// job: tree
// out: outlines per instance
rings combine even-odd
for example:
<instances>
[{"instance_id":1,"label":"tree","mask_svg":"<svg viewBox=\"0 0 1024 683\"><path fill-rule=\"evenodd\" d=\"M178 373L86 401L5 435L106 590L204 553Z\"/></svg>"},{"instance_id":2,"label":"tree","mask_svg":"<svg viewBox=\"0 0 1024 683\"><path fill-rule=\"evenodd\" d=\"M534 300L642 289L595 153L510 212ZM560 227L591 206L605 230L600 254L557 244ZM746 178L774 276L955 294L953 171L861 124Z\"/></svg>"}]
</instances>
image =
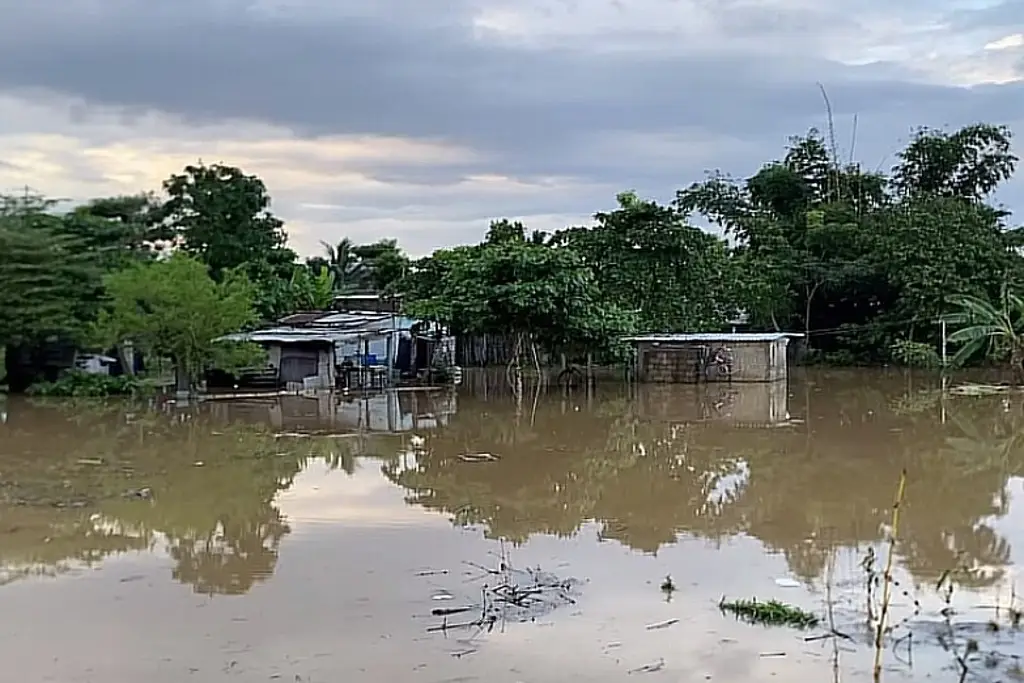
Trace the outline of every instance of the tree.
<instances>
[{"instance_id":1,"label":"tree","mask_svg":"<svg viewBox=\"0 0 1024 683\"><path fill-rule=\"evenodd\" d=\"M554 234L552 245L569 247L592 270L601 300L635 314L642 330L652 332L690 332L717 329L734 313L733 281L727 245L720 239L686 223L686 216L675 209L640 199L632 192L618 194L619 209L611 212L596 214L596 226L571 228Z\"/></svg>"},{"instance_id":2,"label":"tree","mask_svg":"<svg viewBox=\"0 0 1024 683\"><path fill-rule=\"evenodd\" d=\"M10 389L17 392L27 389L43 372L36 351L48 341L66 343L74 341L81 335L97 309L100 272L90 254L84 251L81 241L63 231L60 217L51 213L55 203L39 196L29 195L24 197L0 197L0 336L0 344L5 350L5 372Z\"/></svg>"},{"instance_id":3,"label":"tree","mask_svg":"<svg viewBox=\"0 0 1024 683\"><path fill-rule=\"evenodd\" d=\"M157 213L162 230L159 235L206 264L214 280L221 281L229 270L241 269L255 286L256 308L263 319L275 319L290 311L286 285L295 267L296 254L286 247L287 238L282 221L270 212L270 198L265 185L257 176L245 174L240 168L218 164L208 166L201 163L187 166L182 173L171 176L163 185L168 198Z\"/></svg>"},{"instance_id":4,"label":"tree","mask_svg":"<svg viewBox=\"0 0 1024 683\"><path fill-rule=\"evenodd\" d=\"M154 355L171 358L174 364L179 392L190 390L210 366L217 365L225 369L252 364L259 356L253 348L213 341L221 336L238 331L255 322L257 318L253 305L253 285L238 271L225 271L221 283L212 279L205 264L183 253L178 253L165 260L135 265L106 276L104 283L110 299L110 307L102 311L96 326L96 337L110 345L130 339L137 348Z\"/></svg>"},{"instance_id":5,"label":"tree","mask_svg":"<svg viewBox=\"0 0 1024 683\"><path fill-rule=\"evenodd\" d=\"M225 271L257 263L281 264L294 262L294 254L285 248L287 238L281 221L269 211L270 199L263 181L256 176L246 174L239 168L217 164L208 166L201 164L187 166L181 174L172 175L163 185L169 198L162 206L160 214L168 234L182 250L208 264L213 278L219 280Z\"/></svg>"},{"instance_id":6,"label":"tree","mask_svg":"<svg viewBox=\"0 0 1024 683\"><path fill-rule=\"evenodd\" d=\"M393 239L385 239L374 243L358 246L353 250L360 263L364 286L376 292L386 292L405 275L410 263L408 258L397 245L397 241Z\"/></svg>"},{"instance_id":7,"label":"tree","mask_svg":"<svg viewBox=\"0 0 1024 683\"><path fill-rule=\"evenodd\" d=\"M343 294L359 290L365 281L364 267L355 253L355 246L349 238L344 238L336 244L321 241L326 256L325 264L333 274L336 293Z\"/></svg>"},{"instance_id":8,"label":"tree","mask_svg":"<svg viewBox=\"0 0 1024 683\"><path fill-rule=\"evenodd\" d=\"M148 260L156 257L162 246L158 227L155 223L160 206L152 195L141 194L133 196L124 196L95 199L74 209L63 217L63 231L79 239L83 249L91 253L105 270L114 270L129 264L136 260Z\"/></svg>"},{"instance_id":9,"label":"tree","mask_svg":"<svg viewBox=\"0 0 1024 683\"><path fill-rule=\"evenodd\" d=\"M295 269L289 284L291 291L291 299L296 310L315 311L327 309L331 306L336 292L334 272L326 268L315 269L308 267Z\"/></svg>"},{"instance_id":10,"label":"tree","mask_svg":"<svg viewBox=\"0 0 1024 683\"><path fill-rule=\"evenodd\" d=\"M893 168L892 183L896 193L901 196L930 196L953 197L975 201L981 201L992 194L995 189L1013 175L1018 159L1011 151L1012 134L1007 127L988 124L974 124L950 133L926 128L919 130L911 142L899 155L899 163Z\"/></svg>"},{"instance_id":11,"label":"tree","mask_svg":"<svg viewBox=\"0 0 1024 683\"><path fill-rule=\"evenodd\" d=\"M613 350L624 334L634 329L632 317L613 303L603 300L592 270L573 249L530 242L514 236L473 246L438 251L430 258L418 262L402 285L409 314L440 322L461 333L504 335L515 340L509 374L518 397L522 394L522 364L525 357L540 367L538 348L550 351L582 349L588 352Z\"/></svg>"},{"instance_id":12,"label":"tree","mask_svg":"<svg viewBox=\"0 0 1024 683\"><path fill-rule=\"evenodd\" d=\"M949 342L962 345L952 359L953 365L961 365L984 348L989 357L1006 361L1013 373L1014 381L1018 384L1024 383L1024 299L1005 288L999 301L995 303L979 297L966 295L954 297L951 302L958 310L947 317L947 323L959 328L947 337Z\"/></svg>"}]
</instances>

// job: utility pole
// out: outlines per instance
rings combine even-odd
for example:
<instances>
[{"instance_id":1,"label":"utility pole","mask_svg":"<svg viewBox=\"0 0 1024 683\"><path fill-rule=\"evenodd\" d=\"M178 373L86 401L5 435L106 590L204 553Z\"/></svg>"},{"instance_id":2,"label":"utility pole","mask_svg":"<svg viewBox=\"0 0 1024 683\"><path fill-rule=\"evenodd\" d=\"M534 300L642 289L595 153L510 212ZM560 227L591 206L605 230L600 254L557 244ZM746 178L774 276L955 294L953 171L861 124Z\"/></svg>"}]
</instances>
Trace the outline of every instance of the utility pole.
<instances>
[{"instance_id":1,"label":"utility pole","mask_svg":"<svg viewBox=\"0 0 1024 683\"><path fill-rule=\"evenodd\" d=\"M947 367L948 362L947 341L947 322L944 318L940 320L942 347L941 354L941 359L943 368Z\"/></svg>"}]
</instances>

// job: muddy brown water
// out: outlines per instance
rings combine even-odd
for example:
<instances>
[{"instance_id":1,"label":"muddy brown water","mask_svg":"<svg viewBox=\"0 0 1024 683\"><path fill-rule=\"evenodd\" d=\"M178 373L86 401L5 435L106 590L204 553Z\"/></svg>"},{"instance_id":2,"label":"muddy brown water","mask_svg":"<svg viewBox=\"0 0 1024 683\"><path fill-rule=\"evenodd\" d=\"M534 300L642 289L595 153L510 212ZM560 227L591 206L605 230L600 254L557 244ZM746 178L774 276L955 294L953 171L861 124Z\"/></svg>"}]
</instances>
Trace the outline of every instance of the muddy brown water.
<instances>
[{"instance_id":1,"label":"muddy brown water","mask_svg":"<svg viewBox=\"0 0 1024 683\"><path fill-rule=\"evenodd\" d=\"M799 680L871 680L862 558L871 547L884 559L883 540L901 470L909 472L895 565L892 644L885 652L885 679L959 680L953 658L939 643L948 636L936 583L945 571L965 566L952 599L954 642L979 644L968 666L973 679L1011 680L1023 642L1007 616L1024 536L1024 395L942 398L935 377L891 372L800 372L785 386L690 387L598 385L592 392L528 391L519 410L496 376L471 372L457 392L403 392L362 399L322 397L210 402L197 407L86 402L36 403L10 397L0 407L0 680L114 683L200 681L446 681ZM740 623L717 609L722 597L784 600L828 619L847 637L815 639L822 627L805 632ZM493 600L494 588L508 582L526 596L537 578L539 599L508 610ZM496 616L483 628L454 628L487 610ZM669 600L659 587L668 574L677 588Z\"/></svg>"}]
</instances>

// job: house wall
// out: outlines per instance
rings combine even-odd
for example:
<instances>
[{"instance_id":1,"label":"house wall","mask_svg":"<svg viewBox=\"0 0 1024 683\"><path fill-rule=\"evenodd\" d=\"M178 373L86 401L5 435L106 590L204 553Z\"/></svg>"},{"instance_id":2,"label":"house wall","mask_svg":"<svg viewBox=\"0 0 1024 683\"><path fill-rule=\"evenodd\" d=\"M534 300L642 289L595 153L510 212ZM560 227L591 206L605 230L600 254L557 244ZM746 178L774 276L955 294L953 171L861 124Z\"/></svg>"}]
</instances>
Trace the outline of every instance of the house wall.
<instances>
[{"instance_id":1,"label":"house wall","mask_svg":"<svg viewBox=\"0 0 1024 683\"><path fill-rule=\"evenodd\" d=\"M716 380L696 371L702 347L707 356L723 345L731 350L733 358L732 382L772 382L787 379L787 368L785 347L788 340L784 338L773 342L662 342L656 345L651 342L637 343L637 377L639 381L653 383L693 383Z\"/></svg>"}]
</instances>

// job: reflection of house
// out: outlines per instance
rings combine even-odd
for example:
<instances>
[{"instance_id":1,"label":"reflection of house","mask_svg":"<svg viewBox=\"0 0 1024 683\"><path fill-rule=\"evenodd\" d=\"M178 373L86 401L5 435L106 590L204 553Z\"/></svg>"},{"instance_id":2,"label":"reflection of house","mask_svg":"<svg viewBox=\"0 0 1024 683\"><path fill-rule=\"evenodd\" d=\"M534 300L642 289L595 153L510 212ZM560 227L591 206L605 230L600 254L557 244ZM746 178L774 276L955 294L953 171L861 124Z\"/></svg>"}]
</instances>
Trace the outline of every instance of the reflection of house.
<instances>
[{"instance_id":1,"label":"reflection of house","mask_svg":"<svg viewBox=\"0 0 1024 683\"><path fill-rule=\"evenodd\" d=\"M295 314L281 319L275 327L227 336L223 339L257 343L267 348L269 365L278 372L280 383L305 389L330 388L337 386L382 386L388 384L395 373L413 373L429 365L434 349L434 329L429 324L389 311L350 311L336 312L323 311Z\"/></svg>"},{"instance_id":2,"label":"reflection of house","mask_svg":"<svg viewBox=\"0 0 1024 683\"><path fill-rule=\"evenodd\" d=\"M788 377L787 347L790 339L801 335L782 333L708 333L704 334L672 334L640 336L627 338L636 348L636 377L640 382L663 383L733 382L772 382L784 380Z\"/></svg>"},{"instance_id":3,"label":"reflection of house","mask_svg":"<svg viewBox=\"0 0 1024 683\"><path fill-rule=\"evenodd\" d=\"M753 382L730 385L719 383L701 386L684 386L669 384L651 385L637 385L635 399L636 410L641 418L671 422L686 423L704 422L756 427L777 425L787 422L790 418L788 410L788 385L783 382Z\"/></svg>"},{"instance_id":4,"label":"reflection of house","mask_svg":"<svg viewBox=\"0 0 1024 683\"><path fill-rule=\"evenodd\" d=\"M265 400L221 401L212 403L210 408L226 420L266 422L276 429L300 432L329 431L400 432L445 426L456 411L457 404L454 392L431 390L393 390L378 394L362 397L321 394L314 397L286 396Z\"/></svg>"}]
</instances>

